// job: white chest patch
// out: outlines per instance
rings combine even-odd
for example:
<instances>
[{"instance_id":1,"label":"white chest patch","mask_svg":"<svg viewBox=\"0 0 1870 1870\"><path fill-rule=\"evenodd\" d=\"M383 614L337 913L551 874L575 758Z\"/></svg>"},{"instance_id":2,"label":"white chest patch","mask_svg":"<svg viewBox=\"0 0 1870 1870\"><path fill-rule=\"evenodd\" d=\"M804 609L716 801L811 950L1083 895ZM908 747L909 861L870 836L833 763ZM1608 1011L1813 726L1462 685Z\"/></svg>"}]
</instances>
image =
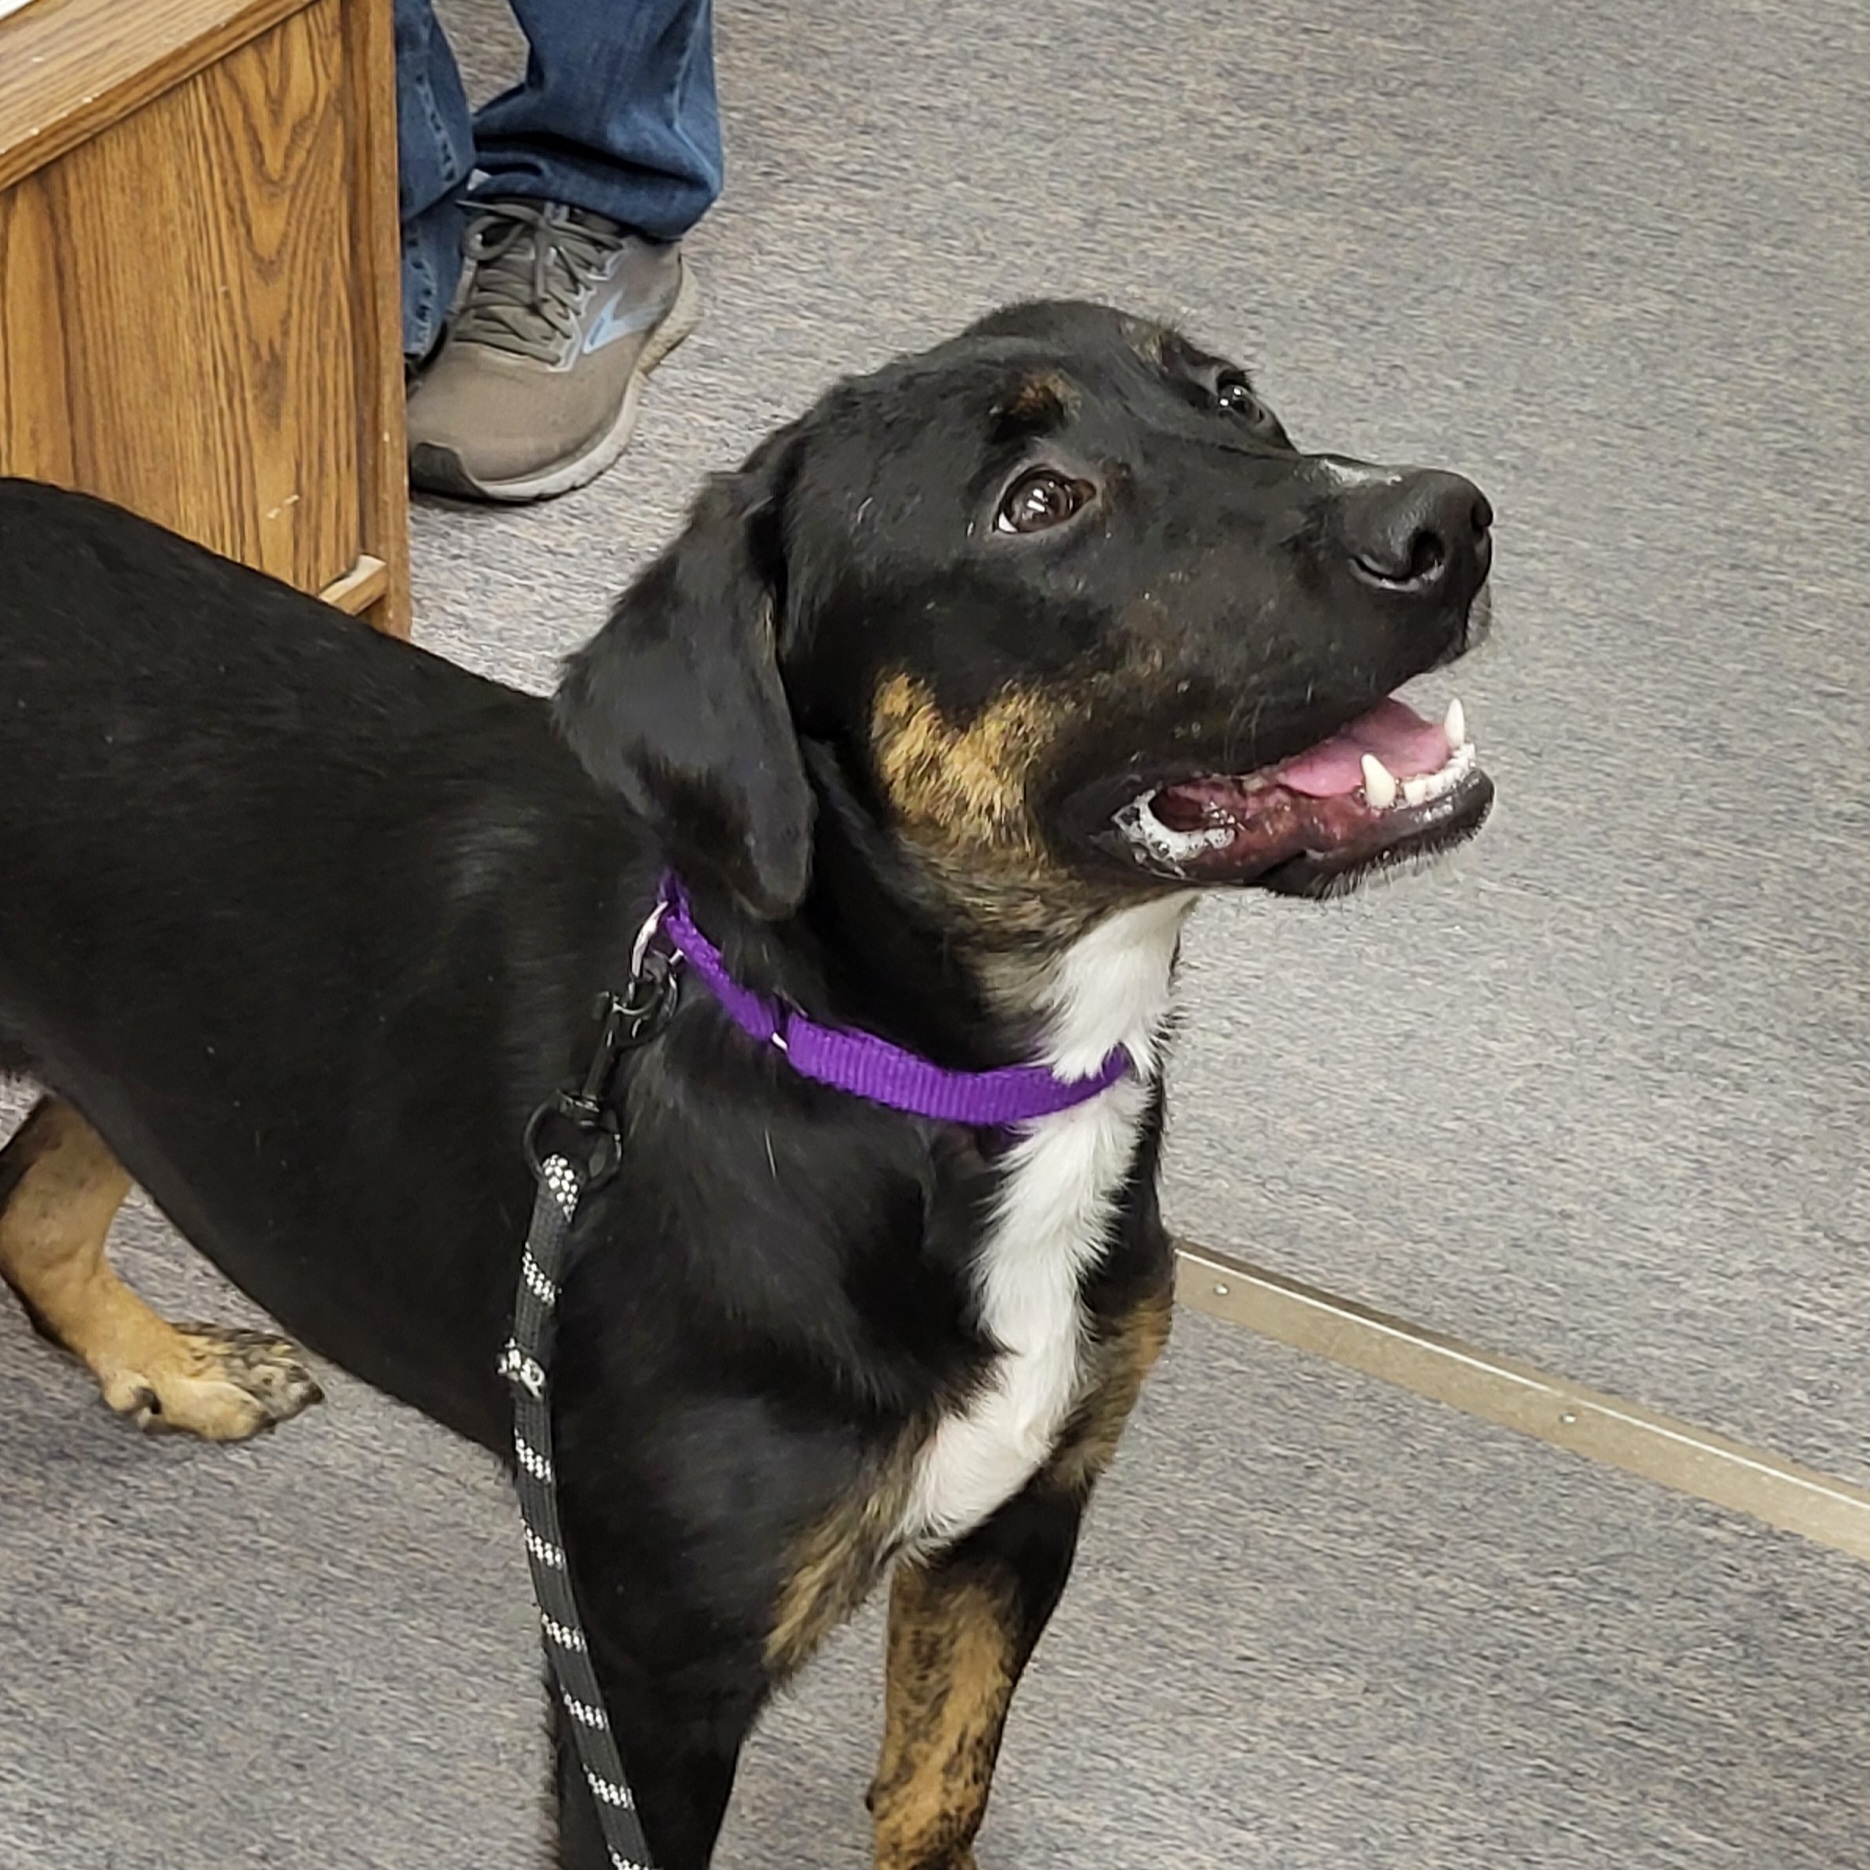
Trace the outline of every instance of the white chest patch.
<instances>
[{"instance_id":1,"label":"white chest patch","mask_svg":"<svg viewBox=\"0 0 1870 1870\"><path fill-rule=\"evenodd\" d=\"M1060 960L1046 995L1051 1024L1043 1061L1063 1076L1088 1076L1118 1043L1128 1048L1139 1070L1085 1104L1032 1123L1009 1153L1006 1179L976 1268L981 1325L1001 1350L985 1381L964 1408L943 1418L919 1456L902 1530L903 1543L924 1549L946 1543L977 1525L1019 1490L1044 1462L1081 1395L1085 1321L1081 1295L1084 1278L1107 1247L1114 1204L1130 1166L1158 1064L1176 945L1193 897L1179 896L1121 912L1083 938Z\"/></svg>"}]
</instances>

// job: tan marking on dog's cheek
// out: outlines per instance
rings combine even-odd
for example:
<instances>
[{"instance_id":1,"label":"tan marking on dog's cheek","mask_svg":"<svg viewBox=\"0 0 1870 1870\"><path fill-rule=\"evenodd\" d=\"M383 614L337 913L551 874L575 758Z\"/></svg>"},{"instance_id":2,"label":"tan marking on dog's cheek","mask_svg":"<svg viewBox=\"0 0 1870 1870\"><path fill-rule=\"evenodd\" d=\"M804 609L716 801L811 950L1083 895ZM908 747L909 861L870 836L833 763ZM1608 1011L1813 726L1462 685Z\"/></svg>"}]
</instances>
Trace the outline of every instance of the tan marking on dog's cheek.
<instances>
[{"instance_id":1,"label":"tan marking on dog's cheek","mask_svg":"<svg viewBox=\"0 0 1870 1870\"><path fill-rule=\"evenodd\" d=\"M970 953L990 1000L1012 1019L1030 1018L1054 956L1105 916L1136 898L1137 888L1119 877L1089 878L1053 855L1038 831L1028 800L1069 737L1085 732L1099 701L1097 682L1071 697L1019 689L1003 694L966 728L957 728L941 713L926 685L904 671L882 681L871 709L872 758L892 823L917 877L921 898L953 932L954 948Z\"/></svg>"},{"instance_id":2,"label":"tan marking on dog's cheek","mask_svg":"<svg viewBox=\"0 0 1870 1870\"><path fill-rule=\"evenodd\" d=\"M893 1582L889 1623L885 1732L878 1772L870 1791L876 1870L972 1870L972 1842L984 1816L1006 1714L1015 1685L1016 1628L1009 1597L980 1582L955 1583L913 1566L904 1566Z\"/></svg>"},{"instance_id":3,"label":"tan marking on dog's cheek","mask_svg":"<svg viewBox=\"0 0 1870 1870\"><path fill-rule=\"evenodd\" d=\"M881 684L872 711L872 743L882 785L906 833L947 850L1016 857L1029 867L1041 854L1028 800L1034 776L1077 711L1065 698L1030 689L1008 689L964 727L947 721L925 684L900 671Z\"/></svg>"},{"instance_id":4,"label":"tan marking on dog's cheek","mask_svg":"<svg viewBox=\"0 0 1870 1870\"><path fill-rule=\"evenodd\" d=\"M916 1455L925 1435L915 1432L904 1436L878 1467L874 1468L795 1544L765 1647L766 1664L776 1680L783 1680L798 1669L828 1634L855 1613L876 1583L892 1541L906 1513Z\"/></svg>"},{"instance_id":5,"label":"tan marking on dog's cheek","mask_svg":"<svg viewBox=\"0 0 1870 1870\"><path fill-rule=\"evenodd\" d=\"M1111 1462L1144 1383L1170 1336L1173 1308L1171 1286L1152 1292L1092 1349L1094 1373L1088 1395L1068 1425L1046 1473L1047 1482L1067 1492L1088 1493Z\"/></svg>"}]
</instances>

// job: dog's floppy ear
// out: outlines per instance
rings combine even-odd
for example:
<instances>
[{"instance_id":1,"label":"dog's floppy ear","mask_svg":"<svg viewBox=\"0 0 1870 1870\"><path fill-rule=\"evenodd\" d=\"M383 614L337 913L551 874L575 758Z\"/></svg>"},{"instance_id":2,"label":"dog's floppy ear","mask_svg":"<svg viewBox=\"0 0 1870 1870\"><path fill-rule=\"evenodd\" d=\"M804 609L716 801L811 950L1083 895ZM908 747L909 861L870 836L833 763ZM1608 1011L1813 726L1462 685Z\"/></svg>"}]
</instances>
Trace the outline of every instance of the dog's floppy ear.
<instances>
[{"instance_id":1,"label":"dog's floppy ear","mask_svg":"<svg viewBox=\"0 0 1870 1870\"><path fill-rule=\"evenodd\" d=\"M776 616L782 598L778 512L758 458L739 474L717 478L696 502L684 531L625 592L599 636L569 659L554 707L560 731L590 773L651 821L678 872L711 871L755 914L769 919L792 911L804 895L809 873L813 802L776 658Z\"/></svg>"}]
</instances>

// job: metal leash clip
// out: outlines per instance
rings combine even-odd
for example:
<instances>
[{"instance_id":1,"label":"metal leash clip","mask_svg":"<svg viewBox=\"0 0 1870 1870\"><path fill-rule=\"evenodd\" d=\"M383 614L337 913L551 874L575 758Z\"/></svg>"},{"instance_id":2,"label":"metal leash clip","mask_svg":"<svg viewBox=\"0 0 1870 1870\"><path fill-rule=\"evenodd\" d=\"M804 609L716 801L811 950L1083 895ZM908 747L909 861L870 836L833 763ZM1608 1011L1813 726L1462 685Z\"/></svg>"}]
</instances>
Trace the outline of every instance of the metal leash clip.
<instances>
[{"instance_id":1,"label":"metal leash clip","mask_svg":"<svg viewBox=\"0 0 1870 1870\"><path fill-rule=\"evenodd\" d=\"M572 1165L586 1194L608 1181L620 1165L622 1152L619 1118L607 1092L621 1055L651 1042L666 1026L678 1002L678 954L653 944L667 908L660 899L640 930L633 947L630 978L622 995L606 990L598 995L592 1010L600 1032L583 1080L568 1081L531 1114L524 1133L525 1154L535 1181L545 1181L547 1161L557 1157Z\"/></svg>"}]
</instances>

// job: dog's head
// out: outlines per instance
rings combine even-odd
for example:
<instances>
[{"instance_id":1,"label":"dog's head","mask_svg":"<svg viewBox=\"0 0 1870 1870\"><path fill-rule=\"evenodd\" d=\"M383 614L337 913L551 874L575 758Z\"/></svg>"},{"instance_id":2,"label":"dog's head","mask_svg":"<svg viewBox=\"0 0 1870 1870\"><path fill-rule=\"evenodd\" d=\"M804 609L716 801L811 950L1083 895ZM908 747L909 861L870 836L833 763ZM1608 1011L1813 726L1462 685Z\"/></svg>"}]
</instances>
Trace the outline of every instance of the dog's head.
<instances>
[{"instance_id":1,"label":"dog's head","mask_svg":"<svg viewBox=\"0 0 1870 1870\"><path fill-rule=\"evenodd\" d=\"M975 921L1073 919L1149 892L1230 883L1312 894L1471 834L1492 800L1458 716L1425 722L1392 691L1468 648L1490 560L1490 507L1457 475L1300 453L1240 369L1160 326L1093 305L1043 302L998 313L947 344L839 386L700 498L686 530L623 597L605 631L570 663L557 706L561 727L591 772L650 817L678 870L721 880L757 915L778 917L800 903L810 875L814 813L830 800L847 830Z\"/></svg>"}]
</instances>

